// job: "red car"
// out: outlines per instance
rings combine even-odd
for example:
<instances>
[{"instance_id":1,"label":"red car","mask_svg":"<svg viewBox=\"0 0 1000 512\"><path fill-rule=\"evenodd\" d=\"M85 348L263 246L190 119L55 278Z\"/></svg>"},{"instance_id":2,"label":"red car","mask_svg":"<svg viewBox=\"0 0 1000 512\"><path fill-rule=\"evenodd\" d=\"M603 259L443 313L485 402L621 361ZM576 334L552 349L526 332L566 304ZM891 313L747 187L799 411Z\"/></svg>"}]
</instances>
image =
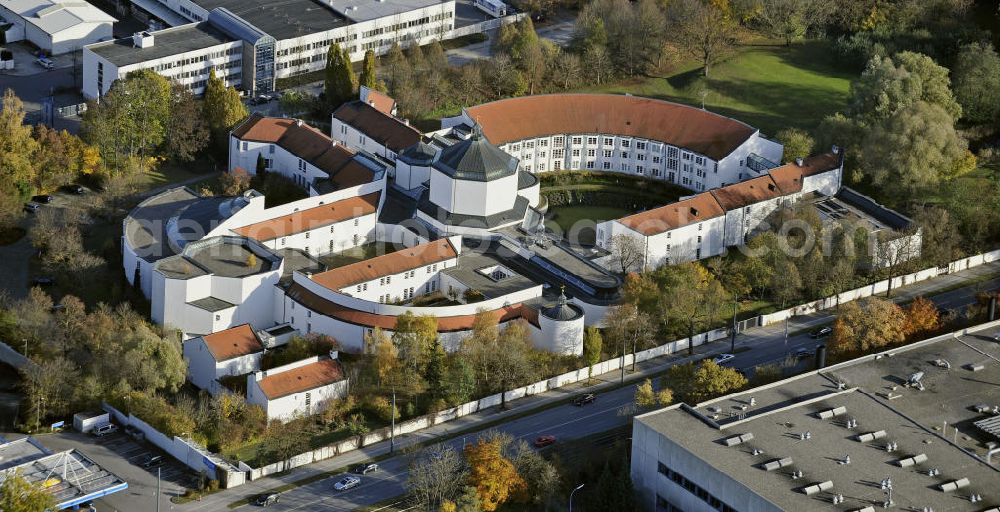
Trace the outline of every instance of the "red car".
<instances>
[{"instance_id":1,"label":"red car","mask_svg":"<svg viewBox=\"0 0 1000 512\"><path fill-rule=\"evenodd\" d=\"M542 448L554 444L556 440L555 436L549 435L541 436L536 439L533 445L538 448Z\"/></svg>"}]
</instances>

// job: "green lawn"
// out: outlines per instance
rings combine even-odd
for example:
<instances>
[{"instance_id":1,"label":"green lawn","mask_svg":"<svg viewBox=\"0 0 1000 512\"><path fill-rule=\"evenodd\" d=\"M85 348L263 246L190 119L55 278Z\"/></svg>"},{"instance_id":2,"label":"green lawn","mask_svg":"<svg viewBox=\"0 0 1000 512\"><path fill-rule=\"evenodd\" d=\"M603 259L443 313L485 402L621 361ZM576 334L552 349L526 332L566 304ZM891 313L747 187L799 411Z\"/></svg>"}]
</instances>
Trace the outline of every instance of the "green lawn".
<instances>
[{"instance_id":1,"label":"green lawn","mask_svg":"<svg viewBox=\"0 0 1000 512\"><path fill-rule=\"evenodd\" d=\"M628 93L701 106L701 92L705 90L705 106L709 110L741 120L771 135L788 126L812 128L826 115L843 109L847 102L850 81L857 73L843 69L835 63L828 42L808 41L787 46L762 44L749 46L711 69L709 78L703 78L696 63L687 63L668 76L639 79L631 82L598 87L582 88L580 92Z\"/></svg>"},{"instance_id":2,"label":"green lawn","mask_svg":"<svg viewBox=\"0 0 1000 512\"><path fill-rule=\"evenodd\" d=\"M604 206L576 205L569 206L554 206L549 208L550 216L546 221L546 226L553 231L566 233L571 242L586 245L591 245L595 243L596 234L593 226L597 223L626 216L632 213L629 209ZM574 228L579 232L578 236L572 236Z\"/></svg>"},{"instance_id":3,"label":"green lawn","mask_svg":"<svg viewBox=\"0 0 1000 512\"><path fill-rule=\"evenodd\" d=\"M199 178L206 178L206 175L212 172L212 165L207 159L199 158L193 162L184 164L172 162L165 162L160 165L154 170L145 174L139 186L141 190L149 190L171 184Z\"/></svg>"}]
</instances>

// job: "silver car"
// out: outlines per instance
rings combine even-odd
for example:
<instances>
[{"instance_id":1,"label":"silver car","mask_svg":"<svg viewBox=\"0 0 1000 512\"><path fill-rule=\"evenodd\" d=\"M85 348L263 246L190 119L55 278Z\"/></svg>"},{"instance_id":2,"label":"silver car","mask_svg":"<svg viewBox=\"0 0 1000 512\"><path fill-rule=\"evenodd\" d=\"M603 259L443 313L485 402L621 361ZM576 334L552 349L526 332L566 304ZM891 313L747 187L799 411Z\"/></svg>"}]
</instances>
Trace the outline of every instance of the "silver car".
<instances>
[{"instance_id":1,"label":"silver car","mask_svg":"<svg viewBox=\"0 0 1000 512\"><path fill-rule=\"evenodd\" d=\"M361 484L360 478L352 476L346 476L341 480L334 484L334 489L338 491L345 491L353 488Z\"/></svg>"}]
</instances>

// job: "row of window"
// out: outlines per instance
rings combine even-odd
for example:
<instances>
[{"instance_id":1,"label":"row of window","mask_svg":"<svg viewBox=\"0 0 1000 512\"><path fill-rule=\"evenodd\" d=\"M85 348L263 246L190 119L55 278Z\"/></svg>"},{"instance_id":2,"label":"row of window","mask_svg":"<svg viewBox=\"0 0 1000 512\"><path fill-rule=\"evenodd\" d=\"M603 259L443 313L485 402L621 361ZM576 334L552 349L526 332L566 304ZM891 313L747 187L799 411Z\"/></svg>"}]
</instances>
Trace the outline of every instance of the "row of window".
<instances>
[{"instance_id":1,"label":"row of window","mask_svg":"<svg viewBox=\"0 0 1000 512\"><path fill-rule=\"evenodd\" d=\"M241 55L243 51L238 47L234 47L214 52L207 54L183 58L174 61L162 63L153 68L155 71L160 72L177 67L181 67L193 64L225 58L234 55ZM240 65L238 60L234 60L237 66ZM226 67L232 67L227 64Z\"/></svg>"},{"instance_id":2,"label":"row of window","mask_svg":"<svg viewBox=\"0 0 1000 512\"><path fill-rule=\"evenodd\" d=\"M736 509L726 504L697 484L689 480L683 475L669 468L661 462L658 462L658 472L671 480L715 509L724 512L736 512Z\"/></svg>"}]
</instances>

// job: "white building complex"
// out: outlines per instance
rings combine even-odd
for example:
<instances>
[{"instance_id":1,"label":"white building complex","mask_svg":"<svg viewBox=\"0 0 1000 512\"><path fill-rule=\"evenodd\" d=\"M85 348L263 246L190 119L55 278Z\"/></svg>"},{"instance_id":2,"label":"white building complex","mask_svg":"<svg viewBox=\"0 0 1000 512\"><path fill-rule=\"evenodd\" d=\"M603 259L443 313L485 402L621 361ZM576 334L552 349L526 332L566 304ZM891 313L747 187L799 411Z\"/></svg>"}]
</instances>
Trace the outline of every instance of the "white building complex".
<instances>
[{"instance_id":1,"label":"white building complex","mask_svg":"<svg viewBox=\"0 0 1000 512\"><path fill-rule=\"evenodd\" d=\"M77 51L85 45L113 39L112 24L118 20L84 0L0 0L0 26L10 24L5 33L6 42L28 41L50 55L57 55Z\"/></svg>"},{"instance_id":2,"label":"white building complex","mask_svg":"<svg viewBox=\"0 0 1000 512\"><path fill-rule=\"evenodd\" d=\"M501 322L526 321L536 348L566 354L582 354L583 326L601 324L608 307L620 302L621 277L607 268L609 239L620 232L636 238L645 248L644 268L703 258L744 243L763 218L781 206L809 199L831 219L851 214L873 219L888 231L902 229L908 220L841 186L841 156L834 152L778 167L782 148L746 125L698 109L630 96L558 95L508 100L471 108L431 134L422 134L395 116L392 98L362 89L362 99L345 105L332 114L332 138L296 120L252 116L231 131L229 168L282 174L307 191L309 198L266 209L264 197L252 190L239 197L203 197L180 187L145 200L124 221L123 251L126 277L151 299L153 320L177 328L194 341L185 351L205 355L200 381L215 381L225 372L223 359L210 348L213 333L243 325L256 333L280 325L301 333L332 335L346 352L363 351L365 335L378 328L391 333L402 314L435 316L442 345L453 351L469 332L478 313L489 312ZM597 247L579 248L543 230L546 207L536 172L576 168L630 174L681 184L697 194L680 202L598 225Z\"/></svg>"},{"instance_id":3,"label":"white building complex","mask_svg":"<svg viewBox=\"0 0 1000 512\"><path fill-rule=\"evenodd\" d=\"M635 417L632 433L631 474L643 510L662 512L692 512L729 511L752 512L806 511L834 512L890 510L983 512L999 510L1000 436L996 383L1000 377L996 344L989 338L996 326L957 336L947 335L811 372L771 384L694 405L679 404Z\"/></svg>"},{"instance_id":4,"label":"white building complex","mask_svg":"<svg viewBox=\"0 0 1000 512\"><path fill-rule=\"evenodd\" d=\"M201 94L211 67L231 85L255 95L275 90L275 80L324 69L329 48L337 43L349 53L352 61L360 61L368 49L383 54L397 41L402 45L427 43L452 37L455 20L454 0L171 0L134 0L128 4L132 10L169 28L140 34L133 37L89 46L84 49L83 72L83 95L91 100L105 94L114 81L137 69L153 69Z\"/></svg>"}]
</instances>

